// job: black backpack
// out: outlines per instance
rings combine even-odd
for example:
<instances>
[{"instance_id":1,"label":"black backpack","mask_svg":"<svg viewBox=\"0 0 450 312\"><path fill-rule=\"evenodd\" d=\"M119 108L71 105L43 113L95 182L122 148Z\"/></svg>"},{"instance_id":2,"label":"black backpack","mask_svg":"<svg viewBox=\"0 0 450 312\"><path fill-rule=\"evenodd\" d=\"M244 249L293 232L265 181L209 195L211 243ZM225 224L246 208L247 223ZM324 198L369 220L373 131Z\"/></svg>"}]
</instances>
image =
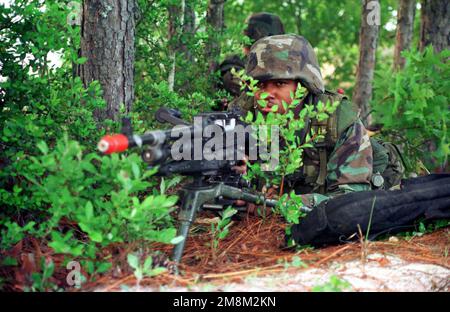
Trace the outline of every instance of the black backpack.
<instances>
[{"instance_id":1,"label":"black backpack","mask_svg":"<svg viewBox=\"0 0 450 312\"><path fill-rule=\"evenodd\" d=\"M319 246L344 242L354 234L358 232L358 224L365 235L368 228L370 218L372 214L369 236L370 240L382 234L395 233L405 230L414 226L414 222L424 217L425 221L439 219L450 219L450 174L434 174L402 181L400 190L381 190L357 192L343 195L323 202L309 213L299 224L293 225L290 238L300 245L308 245Z\"/></svg>"}]
</instances>

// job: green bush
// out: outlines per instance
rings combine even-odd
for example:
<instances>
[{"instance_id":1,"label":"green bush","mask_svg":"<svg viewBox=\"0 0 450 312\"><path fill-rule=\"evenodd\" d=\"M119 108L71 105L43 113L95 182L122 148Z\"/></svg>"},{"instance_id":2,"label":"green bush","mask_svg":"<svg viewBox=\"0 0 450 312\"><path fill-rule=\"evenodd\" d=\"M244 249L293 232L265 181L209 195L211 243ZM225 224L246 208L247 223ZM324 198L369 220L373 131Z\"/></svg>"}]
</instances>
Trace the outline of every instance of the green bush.
<instances>
[{"instance_id":1,"label":"green bush","mask_svg":"<svg viewBox=\"0 0 450 312\"><path fill-rule=\"evenodd\" d=\"M158 83L151 83L145 84L145 90L139 90L141 96L135 101L132 114L133 118L133 122L135 129L141 132L157 128L161 128L171 126L168 124L162 125L159 123L155 122L155 115L157 110L161 107L173 108L178 110L181 114L183 119L189 122L192 121L192 117L201 112L211 111L222 96L225 97L223 92L218 92L216 97L210 97L200 92L193 92L185 96L179 94L178 92L170 91L166 81L162 81ZM144 82L141 82L140 88Z\"/></svg>"},{"instance_id":2,"label":"green bush","mask_svg":"<svg viewBox=\"0 0 450 312\"><path fill-rule=\"evenodd\" d=\"M1 236L0 249L7 249L28 235L41 239L50 238L49 245L55 252L88 259L95 260L100 249L119 242L156 242L170 243L176 234L170 213L178 197L159 194L155 188L152 195L144 195L144 191L156 185L149 179L156 171L145 171L145 165L137 153L127 156L114 154L110 156L100 156L96 153L83 154L84 149L78 142L71 140L65 134L64 139L58 140L54 149L50 150L45 142L41 141L38 145L41 155L25 157L15 164L20 175L16 176L12 192L4 189L0 189L0 199L4 208L0 215ZM93 262L89 262L87 269L88 273L93 273ZM108 269L107 265L103 264L103 269Z\"/></svg>"},{"instance_id":3,"label":"green bush","mask_svg":"<svg viewBox=\"0 0 450 312\"><path fill-rule=\"evenodd\" d=\"M450 52L447 50L437 54L433 53L433 49L430 45L424 52L408 51L403 53L406 59L406 65L404 69L394 74L389 70L383 69L378 72L375 81L375 98L372 105L375 111L375 119L384 125L383 129L393 141L400 144L404 147L405 159L409 171L416 171L419 159L429 168L436 168L440 164L446 163L450 152L449 137L449 120L450 116L448 91L450 87L450 67L448 63Z\"/></svg>"}]
</instances>

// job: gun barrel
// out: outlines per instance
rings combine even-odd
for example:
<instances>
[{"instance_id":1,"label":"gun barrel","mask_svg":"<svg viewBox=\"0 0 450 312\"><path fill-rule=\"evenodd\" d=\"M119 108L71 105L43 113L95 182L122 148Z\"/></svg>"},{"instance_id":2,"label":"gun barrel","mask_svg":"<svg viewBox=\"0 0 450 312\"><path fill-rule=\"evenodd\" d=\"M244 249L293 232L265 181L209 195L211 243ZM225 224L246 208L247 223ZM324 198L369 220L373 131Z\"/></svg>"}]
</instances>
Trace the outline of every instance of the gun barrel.
<instances>
[{"instance_id":1,"label":"gun barrel","mask_svg":"<svg viewBox=\"0 0 450 312\"><path fill-rule=\"evenodd\" d=\"M115 153L122 152L132 147L137 146L141 147L143 145L155 145L162 144L170 134L166 131L158 130L139 135L131 135L127 136L123 134L105 135L99 142L97 146L99 151L105 154L110 154Z\"/></svg>"}]
</instances>

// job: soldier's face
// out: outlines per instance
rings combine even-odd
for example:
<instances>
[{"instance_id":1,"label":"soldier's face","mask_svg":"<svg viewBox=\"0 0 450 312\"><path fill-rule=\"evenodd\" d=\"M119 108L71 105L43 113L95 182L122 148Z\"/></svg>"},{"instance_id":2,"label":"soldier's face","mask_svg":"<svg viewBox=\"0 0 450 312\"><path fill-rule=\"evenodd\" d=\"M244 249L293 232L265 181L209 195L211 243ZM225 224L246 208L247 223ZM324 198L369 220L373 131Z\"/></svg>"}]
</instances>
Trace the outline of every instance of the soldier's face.
<instances>
[{"instance_id":1,"label":"soldier's face","mask_svg":"<svg viewBox=\"0 0 450 312\"><path fill-rule=\"evenodd\" d=\"M286 112L282 104L283 101L289 105L292 101L290 94L296 91L297 82L293 80L269 80L265 82L261 82L258 84L259 90L255 95L256 100L261 100L261 93L268 93L268 95L265 99L267 104L263 109L258 103L258 108L264 115L271 111L273 106L276 105L278 106L278 113L282 114L286 113Z\"/></svg>"}]
</instances>

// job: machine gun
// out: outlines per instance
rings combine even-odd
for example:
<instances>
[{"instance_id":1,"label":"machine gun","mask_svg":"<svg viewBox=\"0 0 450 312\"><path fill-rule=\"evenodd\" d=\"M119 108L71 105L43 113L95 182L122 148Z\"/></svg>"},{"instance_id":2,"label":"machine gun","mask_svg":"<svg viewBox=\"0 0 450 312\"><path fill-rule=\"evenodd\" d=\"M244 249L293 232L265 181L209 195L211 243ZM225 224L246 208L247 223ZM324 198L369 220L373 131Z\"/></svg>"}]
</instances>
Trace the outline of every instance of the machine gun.
<instances>
[{"instance_id":1,"label":"machine gun","mask_svg":"<svg viewBox=\"0 0 450 312\"><path fill-rule=\"evenodd\" d=\"M122 121L122 133L103 137L98 144L98 149L106 154L124 151L135 146L143 148L142 159L151 166L159 165L158 174L164 176L178 174L193 177L193 182L183 187L180 192L180 209L178 214L179 226L177 234L185 238L174 247L173 258L176 265L180 262L190 227L198 212L203 209L209 209L220 211L238 200L274 207L278 203L274 200L267 199L261 194L250 191L250 184L231 168L240 161L236 152L245 152L245 146L237 146L234 142L230 144L224 144L223 149L215 149L211 153L222 153L219 155L229 155L230 148L234 159L219 160L216 156L213 160L201 159L173 159L171 150L179 137L173 137L173 130L159 130L148 132L142 135L133 134L130 120L125 117ZM226 133L233 131L237 124L242 124L239 112L219 112L203 113L194 117L199 119L202 123L191 125L180 118L180 113L174 109L160 108L156 114L156 118L159 122L168 123L174 126L178 133L189 133L187 146L201 145L202 150L208 140L203 136L203 132L207 126L220 127L223 131L224 143ZM192 147L190 151L184 151L186 155L193 156Z\"/></svg>"}]
</instances>

